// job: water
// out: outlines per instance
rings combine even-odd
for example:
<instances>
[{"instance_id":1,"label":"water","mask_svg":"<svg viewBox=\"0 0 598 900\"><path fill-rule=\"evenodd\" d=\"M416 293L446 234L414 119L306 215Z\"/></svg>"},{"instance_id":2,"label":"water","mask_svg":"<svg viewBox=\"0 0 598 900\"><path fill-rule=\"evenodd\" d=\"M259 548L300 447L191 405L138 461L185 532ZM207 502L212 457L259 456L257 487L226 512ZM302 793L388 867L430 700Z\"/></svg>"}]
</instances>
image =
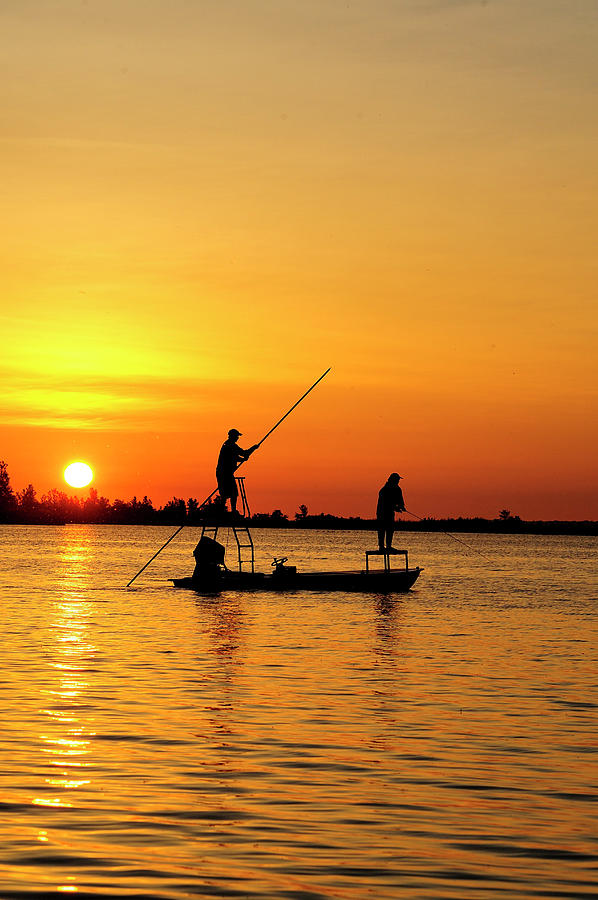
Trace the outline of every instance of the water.
<instances>
[{"instance_id":1,"label":"water","mask_svg":"<svg viewBox=\"0 0 598 900\"><path fill-rule=\"evenodd\" d=\"M361 900L367 898L595 897L598 887L598 643L595 538L465 535L488 559L468 552L442 534L398 534L395 544L409 546L411 563L426 567L413 592L392 597L350 594L234 594L208 599L170 587L166 578L190 573L197 531L185 530L128 591L124 585L173 530L147 527L70 526L62 527L1 527L1 553L0 772L0 897L5 898L74 893L80 897L145 898L229 897ZM354 568L374 537L363 533L255 531L262 571L274 555L288 555L302 568Z\"/></svg>"}]
</instances>

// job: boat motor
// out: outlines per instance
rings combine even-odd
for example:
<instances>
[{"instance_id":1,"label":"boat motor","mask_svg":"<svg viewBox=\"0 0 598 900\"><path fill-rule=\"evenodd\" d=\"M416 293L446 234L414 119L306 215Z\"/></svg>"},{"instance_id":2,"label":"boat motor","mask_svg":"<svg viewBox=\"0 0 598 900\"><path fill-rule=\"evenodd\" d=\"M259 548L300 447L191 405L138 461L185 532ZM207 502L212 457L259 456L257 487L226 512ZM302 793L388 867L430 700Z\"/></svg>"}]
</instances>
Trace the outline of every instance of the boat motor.
<instances>
[{"instance_id":1,"label":"boat motor","mask_svg":"<svg viewBox=\"0 0 598 900\"><path fill-rule=\"evenodd\" d=\"M224 562L225 552L225 547L213 539L206 536L202 536L193 552L196 562L195 569L193 573L193 579L202 579L218 577L225 566Z\"/></svg>"}]
</instances>

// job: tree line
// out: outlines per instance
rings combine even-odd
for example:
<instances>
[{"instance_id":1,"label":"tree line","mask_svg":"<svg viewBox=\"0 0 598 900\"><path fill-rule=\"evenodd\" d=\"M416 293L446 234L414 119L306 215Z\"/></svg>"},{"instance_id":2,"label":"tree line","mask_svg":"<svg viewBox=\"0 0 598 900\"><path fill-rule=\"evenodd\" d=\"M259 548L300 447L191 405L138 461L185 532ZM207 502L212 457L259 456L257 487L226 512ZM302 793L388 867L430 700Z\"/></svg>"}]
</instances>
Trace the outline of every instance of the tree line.
<instances>
[{"instance_id":1,"label":"tree line","mask_svg":"<svg viewBox=\"0 0 598 900\"><path fill-rule=\"evenodd\" d=\"M39 497L32 483L20 491L13 491L6 463L0 460L0 524L61 525L65 524L168 525L215 523L224 524L221 504L214 500L200 509L200 502L195 498L186 499L174 497L161 507L155 507L149 497L110 501L91 487L86 497L71 496L54 488ZM396 531L438 531L461 532L563 534L598 535L598 522L561 522L525 521L503 508L494 519L461 517L440 519L429 517L417 521L397 520ZM292 518L279 509L266 513L254 513L249 520L252 527L365 530L376 529L375 519L339 516L327 513L310 514L306 505L302 503Z\"/></svg>"}]
</instances>

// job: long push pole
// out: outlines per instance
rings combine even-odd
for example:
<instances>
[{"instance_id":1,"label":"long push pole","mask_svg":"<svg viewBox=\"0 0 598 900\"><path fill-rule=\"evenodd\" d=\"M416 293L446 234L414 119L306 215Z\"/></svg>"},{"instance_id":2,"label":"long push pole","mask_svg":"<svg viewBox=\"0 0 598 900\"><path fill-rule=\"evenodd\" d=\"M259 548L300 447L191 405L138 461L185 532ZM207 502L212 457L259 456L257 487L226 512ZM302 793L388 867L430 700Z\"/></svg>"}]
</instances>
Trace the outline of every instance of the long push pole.
<instances>
[{"instance_id":1,"label":"long push pole","mask_svg":"<svg viewBox=\"0 0 598 900\"><path fill-rule=\"evenodd\" d=\"M181 530L185 527L186 523L183 523L168 539L159 549L144 565L133 577L126 585L128 588L137 578L150 564L174 538L178 535ZM216 489L209 495L198 508L198 510L207 504L217 491Z\"/></svg>"},{"instance_id":2,"label":"long push pole","mask_svg":"<svg viewBox=\"0 0 598 900\"><path fill-rule=\"evenodd\" d=\"M332 367L329 367L317 380L296 402L268 432L258 443L257 446L258 448L273 432L290 414L330 371Z\"/></svg>"},{"instance_id":3,"label":"long push pole","mask_svg":"<svg viewBox=\"0 0 598 900\"><path fill-rule=\"evenodd\" d=\"M269 431L263 437L256 446L256 450L290 414L330 371L330 366L317 380L295 403ZM125 586L129 587L137 578L163 550L180 532L185 527L186 523L184 523L176 530L160 548L144 565ZM212 498L216 494L218 489L217 488L198 506L198 510L204 507ZM244 461L242 461L237 468L242 465Z\"/></svg>"}]
</instances>

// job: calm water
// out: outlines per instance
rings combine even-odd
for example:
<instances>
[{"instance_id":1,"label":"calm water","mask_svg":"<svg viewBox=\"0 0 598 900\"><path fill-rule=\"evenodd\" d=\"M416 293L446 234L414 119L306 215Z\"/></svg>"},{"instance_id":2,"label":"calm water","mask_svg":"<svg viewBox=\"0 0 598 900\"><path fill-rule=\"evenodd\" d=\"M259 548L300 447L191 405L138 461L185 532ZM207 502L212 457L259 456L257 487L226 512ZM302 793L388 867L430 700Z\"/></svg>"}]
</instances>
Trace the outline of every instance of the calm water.
<instances>
[{"instance_id":1,"label":"calm water","mask_svg":"<svg viewBox=\"0 0 598 900\"><path fill-rule=\"evenodd\" d=\"M81 897L235 897L358 900L380 898L591 897L598 892L598 594L595 538L464 536L489 559L471 554L444 535L405 535L396 539L425 570L413 592L388 598L353 594L237 594L208 599L170 587L166 578L190 573L197 530L185 530L128 591L124 586L173 529L69 526L1 528L1 698L0 897L8 898L72 892ZM354 568L372 539L365 533L255 531L262 569L283 552L304 568Z\"/></svg>"}]
</instances>

